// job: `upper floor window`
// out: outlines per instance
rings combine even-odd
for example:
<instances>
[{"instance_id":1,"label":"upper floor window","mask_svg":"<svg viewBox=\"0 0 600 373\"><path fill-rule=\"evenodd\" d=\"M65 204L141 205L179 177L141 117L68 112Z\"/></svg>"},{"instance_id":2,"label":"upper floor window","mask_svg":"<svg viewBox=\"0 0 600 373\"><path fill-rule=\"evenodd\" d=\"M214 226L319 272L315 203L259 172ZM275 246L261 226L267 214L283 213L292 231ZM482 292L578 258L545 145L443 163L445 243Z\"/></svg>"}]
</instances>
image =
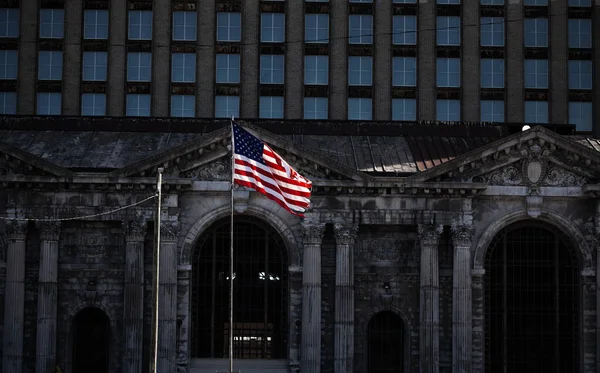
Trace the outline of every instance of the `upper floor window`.
<instances>
[{"instance_id":1,"label":"upper floor window","mask_svg":"<svg viewBox=\"0 0 600 373\"><path fill-rule=\"evenodd\" d=\"M348 120L372 120L372 98L348 98Z\"/></svg>"},{"instance_id":2,"label":"upper floor window","mask_svg":"<svg viewBox=\"0 0 600 373\"><path fill-rule=\"evenodd\" d=\"M261 96L259 100L259 118L284 118L284 98L280 96Z\"/></svg>"},{"instance_id":3,"label":"upper floor window","mask_svg":"<svg viewBox=\"0 0 600 373\"><path fill-rule=\"evenodd\" d=\"M392 120L412 121L416 120L416 99L409 98L407 99L392 99Z\"/></svg>"},{"instance_id":4,"label":"upper floor window","mask_svg":"<svg viewBox=\"0 0 600 373\"><path fill-rule=\"evenodd\" d=\"M504 0L480 0L480 4L483 5L504 5Z\"/></svg>"},{"instance_id":5,"label":"upper floor window","mask_svg":"<svg viewBox=\"0 0 600 373\"><path fill-rule=\"evenodd\" d=\"M329 40L329 14L305 14L305 42L310 43L327 43Z\"/></svg>"},{"instance_id":6,"label":"upper floor window","mask_svg":"<svg viewBox=\"0 0 600 373\"><path fill-rule=\"evenodd\" d=\"M482 17L480 25L481 31L480 37L481 41L481 46L504 46L504 17Z\"/></svg>"},{"instance_id":7,"label":"upper floor window","mask_svg":"<svg viewBox=\"0 0 600 373\"><path fill-rule=\"evenodd\" d=\"M373 40L373 34L372 15L349 15L349 44L372 44Z\"/></svg>"},{"instance_id":8,"label":"upper floor window","mask_svg":"<svg viewBox=\"0 0 600 373\"><path fill-rule=\"evenodd\" d=\"M15 38L19 36L19 23L20 13L19 9L7 8L0 8L0 37L9 38Z\"/></svg>"},{"instance_id":9,"label":"upper floor window","mask_svg":"<svg viewBox=\"0 0 600 373\"><path fill-rule=\"evenodd\" d=\"M81 116L102 116L106 115L106 94L98 93L83 93L81 99Z\"/></svg>"},{"instance_id":10,"label":"upper floor window","mask_svg":"<svg viewBox=\"0 0 600 373\"><path fill-rule=\"evenodd\" d=\"M126 99L126 116L147 117L151 115L151 94L127 94Z\"/></svg>"},{"instance_id":11,"label":"upper floor window","mask_svg":"<svg viewBox=\"0 0 600 373\"><path fill-rule=\"evenodd\" d=\"M64 34L64 9L40 9L40 15L39 38L63 38Z\"/></svg>"},{"instance_id":12,"label":"upper floor window","mask_svg":"<svg viewBox=\"0 0 600 373\"><path fill-rule=\"evenodd\" d=\"M84 10L84 39L108 39L109 19L109 14L107 10Z\"/></svg>"},{"instance_id":13,"label":"upper floor window","mask_svg":"<svg viewBox=\"0 0 600 373\"><path fill-rule=\"evenodd\" d=\"M525 101L525 123L548 123L548 101Z\"/></svg>"},{"instance_id":14,"label":"upper floor window","mask_svg":"<svg viewBox=\"0 0 600 373\"><path fill-rule=\"evenodd\" d=\"M284 84L284 55L260 55L260 84Z\"/></svg>"},{"instance_id":15,"label":"upper floor window","mask_svg":"<svg viewBox=\"0 0 600 373\"><path fill-rule=\"evenodd\" d=\"M219 12L217 15L217 41L222 41L239 42L241 39L241 13Z\"/></svg>"},{"instance_id":16,"label":"upper floor window","mask_svg":"<svg viewBox=\"0 0 600 373\"><path fill-rule=\"evenodd\" d=\"M261 16L261 42L285 42L285 14L281 13L263 13Z\"/></svg>"},{"instance_id":17,"label":"upper floor window","mask_svg":"<svg viewBox=\"0 0 600 373\"><path fill-rule=\"evenodd\" d=\"M240 83L240 54L216 54L216 83Z\"/></svg>"},{"instance_id":18,"label":"upper floor window","mask_svg":"<svg viewBox=\"0 0 600 373\"><path fill-rule=\"evenodd\" d=\"M437 72L437 87L460 87L461 83L460 64L460 58L437 58L436 68Z\"/></svg>"},{"instance_id":19,"label":"upper floor window","mask_svg":"<svg viewBox=\"0 0 600 373\"><path fill-rule=\"evenodd\" d=\"M528 18L524 20L524 42L526 47L547 47L548 43L548 20L545 18Z\"/></svg>"},{"instance_id":20,"label":"upper floor window","mask_svg":"<svg viewBox=\"0 0 600 373\"><path fill-rule=\"evenodd\" d=\"M495 122L500 123L504 122L504 101L498 100L482 100L480 107L481 113L480 117L482 122Z\"/></svg>"},{"instance_id":21,"label":"upper floor window","mask_svg":"<svg viewBox=\"0 0 600 373\"><path fill-rule=\"evenodd\" d=\"M417 0L393 0L393 3L417 3Z\"/></svg>"},{"instance_id":22,"label":"upper floor window","mask_svg":"<svg viewBox=\"0 0 600 373\"><path fill-rule=\"evenodd\" d=\"M540 89L544 89L548 88L548 60L540 59L526 59L524 63L525 88Z\"/></svg>"},{"instance_id":23,"label":"upper floor window","mask_svg":"<svg viewBox=\"0 0 600 373\"><path fill-rule=\"evenodd\" d=\"M174 11L173 14L173 20L172 39L176 41L195 41L197 36L197 13L193 11Z\"/></svg>"},{"instance_id":24,"label":"upper floor window","mask_svg":"<svg viewBox=\"0 0 600 373\"><path fill-rule=\"evenodd\" d=\"M59 51L39 51L38 74L38 80L62 80L63 52Z\"/></svg>"},{"instance_id":25,"label":"upper floor window","mask_svg":"<svg viewBox=\"0 0 600 373\"><path fill-rule=\"evenodd\" d=\"M133 40L152 40L152 11L129 11L128 18L129 18L128 35L128 39Z\"/></svg>"},{"instance_id":26,"label":"upper floor window","mask_svg":"<svg viewBox=\"0 0 600 373\"><path fill-rule=\"evenodd\" d=\"M460 4L460 0L437 0L437 4Z\"/></svg>"},{"instance_id":27,"label":"upper floor window","mask_svg":"<svg viewBox=\"0 0 600 373\"><path fill-rule=\"evenodd\" d=\"M437 16L437 45L460 45L460 17L454 16Z\"/></svg>"},{"instance_id":28,"label":"upper floor window","mask_svg":"<svg viewBox=\"0 0 600 373\"><path fill-rule=\"evenodd\" d=\"M0 53L0 80L13 80L17 79L18 65L18 52L15 50L2 50Z\"/></svg>"},{"instance_id":29,"label":"upper floor window","mask_svg":"<svg viewBox=\"0 0 600 373\"><path fill-rule=\"evenodd\" d=\"M82 81L106 81L107 77L107 52L83 52L83 58Z\"/></svg>"},{"instance_id":30,"label":"upper floor window","mask_svg":"<svg viewBox=\"0 0 600 373\"><path fill-rule=\"evenodd\" d=\"M568 6L575 7L589 7L591 6L592 0L568 0Z\"/></svg>"},{"instance_id":31,"label":"upper floor window","mask_svg":"<svg viewBox=\"0 0 600 373\"><path fill-rule=\"evenodd\" d=\"M171 95L171 117L195 117L195 95Z\"/></svg>"},{"instance_id":32,"label":"upper floor window","mask_svg":"<svg viewBox=\"0 0 600 373\"><path fill-rule=\"evenodd\" d=\"M329 57L326 55L306 55L305 58L305 65L304 84L309 85L328 85L328 69Z\"/></svg>"},{"instance_id":33,"label":"upper floor window","mask_svg":"<svg viewBox=\"0 0 600 373\"><path fill-rule=\"evenodd\" d=\"M328 119L328 97L304 97L304 119Z\"/></svg>"},{"instance_id":34,"label":"upper floor window","mask_svg":"<svg viewBox=\"0 0 600 373\"><path fill-rule=\"evenodd\" d=\"M591 90L593 78L592 73L592 61L588 60L569 60L568 65L569 85L569 89L574 89Z\"/></svg>"},{"instance_id":35,"label":"upper floor window","mask_svg":"<svg viewBox=\"0 0 600 373\"><path fill-rule=\"evenodd\" d=\"M372 85L372 56L350 56L348 59L348 85L358 85L367 86Z\"/></svg>"},{"instance_id":36,"label":"upper floor window","mask_svg":"<svg viewBox=\"0 0 600 373\"><path fill-rule=\"evenodd\" d=\"M7 115L11 115L16 114L17 98L16 92L0 92L0 114Z\"/></svg>"},{"instance_id":37,"label":"upper floor window","mask_svg":"<svg viewBox=\"0 0 600 373\"><path fill-rule=\"evenodd\" d=\"M480 83L482 88L504 88L504 59L481 59L481 78Z\"/></svg>"},{"instance_id":38,"label":"upper floor window","mask_svg":"<svg viewBox=\"0 0 600 373\"><path fill-rule=\"evenodd\" d=\"M417 63L415 57L393 57L392 66L392 82L393 86L416 86L417 74Z\"/></svg>"},{"instance_id":39,"label":"upper floor window","mask_svg":"<svg viewBox=\"0 0 600 373\"><path fill-rule=\"evenodd\" d=\"M592 48L592 26L591 19L568 19L568 44L569 48Z\"/></svg>"},{"instance_id":40,"label":"upper floor window","mask_svg":"<svg viewBox=\"0 0 600 373\"><path fill-rule=\"evenodd\" d=\"M548 4L548 0L524 0L524 5L529 6L547 6Z\"/></svg>"},{"instance_id":41,"label":"upper floor window","mask_svg":"<svg viewBox=\"0 0 600 373\"><path fill-rule=\"evenodd\" d=\"M350 2L357 3L371 3L374 1L372 0L350 0Z\"/></svg>"},{"instance_id":42,"label":"upper floor window","mask_svg":"<svg viewBox=\"0 0 600 373\"><path fill-rule=\"evenodd\" d=\"M215 118L224 118L239 117L239 96L215 96Z\"/></svg>"},{"instance_id":43,"label":"upper floor window","mask_svg":"<svg viewBox=\"0 0 600 373\"><path fill-rule=\"evenodd\" d=\"M62 99L61 93L48 93L45 92L37 94L37 115L61 115Z\"/></svg>"},{"instance_id":44,"label":"upper floor window","mask_svg":"<svg viewBox=\"0 0 600 373\"><path fill-rule=\"evenodd\" d=\"M436 119L440 121L460 121L461 116L460 109L460 100L452 100L438 99L436 102Z\"/></svg>"},{"instance_id":45,"label":"upper floor window","mask_svg":"<svg viewBox=\"0 0 600 373\"><path fill-rule=\"evenodd\" d=\"M592 118L593 111L593 107L591 102L569 102L569 123L575 125L577 131L592 131L593 116Z\"/></svg>"},{"instance_id":46,"label":"upper floor window","mask_svg":"<svg viewBox=\"0 0 600 373\"><path fill-rule=\"evenodd\" d=\"M406 45L415 45L417 42L417 17L413 15L397 15L393 17L393 44Z\"/></svg>"},{"instance_id":47,"label":"upper floor window","mask_svg":"<svg viewBox=\"0 0 600 373\"><path fill-rule=\"evenodd\" d=\"M194 83L196 80L196 53L172 53L172 69L171 82L177 82Z\"/></svg>"},{"instance_id":48,"label":"upper floor window","mask_svg":"<svg viewBox=\"0 0 600 373\"><path fill-rule=\"evenodd\" d=\"M329 2L329 0L306 0L306 2Z\"/></svg>"},{"instance_id":49,"label":"upper floor window","mask_svg":"<svg viewBox=\"0 0 600 373\"><path fill-rule=\"evenodd\" d=\"M127 56L128 57L127 66L127 81L134 82L151 82L152 64L152 54L145 52L129 52Z\"/></svg>"}]
</instances>

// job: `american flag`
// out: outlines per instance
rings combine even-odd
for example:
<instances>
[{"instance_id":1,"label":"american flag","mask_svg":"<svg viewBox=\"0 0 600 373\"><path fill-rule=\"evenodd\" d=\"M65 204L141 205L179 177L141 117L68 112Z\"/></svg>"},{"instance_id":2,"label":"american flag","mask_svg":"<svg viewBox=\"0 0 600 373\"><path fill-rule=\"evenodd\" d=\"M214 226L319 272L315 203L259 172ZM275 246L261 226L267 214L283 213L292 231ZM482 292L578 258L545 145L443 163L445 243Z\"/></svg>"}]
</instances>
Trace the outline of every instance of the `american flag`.
<instances>
[{"instance_id":1,"label":"american flag","mask_svg":"<svg viewBox=\"0 0 600 373\"><path fill-rule=\"evenodd\" d=\"M292 214L302 216L309 205L312 185L311 181L305 178L298 173L266 144L236 124L232 123L233 131L234 165L234 183L251 188L277 203Z\"/></svg>"}]
</instances>

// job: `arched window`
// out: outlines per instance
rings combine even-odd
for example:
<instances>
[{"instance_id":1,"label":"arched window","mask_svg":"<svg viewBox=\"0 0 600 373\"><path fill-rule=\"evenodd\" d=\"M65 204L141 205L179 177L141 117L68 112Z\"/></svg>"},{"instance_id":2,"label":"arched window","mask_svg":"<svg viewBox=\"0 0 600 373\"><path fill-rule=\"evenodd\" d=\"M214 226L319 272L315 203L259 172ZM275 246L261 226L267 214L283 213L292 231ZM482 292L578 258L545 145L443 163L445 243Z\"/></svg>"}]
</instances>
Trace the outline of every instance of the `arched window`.
<instances>
[{"instance_id":1,"label":"arched window","mask_svg":"<svg viewBox=\"0 0 600 373\"><path fill-rule=\"evenodd\" d=\"M108 372L109 346L110 342L109 337L109 319L103 311L94 307L89 307L80 311L74 319L73 358L74 372L105 373Z\"/></svg>"},{"instance_id":2,"label":"arched window","mask_svg":"<svg viewBox=\"0 0 600 373\"><path fill-rule=\"evenodd\" d=\"M288 318L288 265L285 246L279 234L271 227L256 218L236 217L234 223L234 324L234 357L240 359L276 359L287 358ZM229 350L229 309L230 223L228 218L211 225L200 239L193 259L192 278L192 356L200 358L227 358Z\"/></svg>"},{"instance_id":3,"label":"arched window","mask_svg":"<svg viewBox=\"0 0 600 373\"><path fill-rule=\"evenodd\" d=\"M486 372L528 372L532 373L567 372L577 373L579 369L578 346L579 305L578 274L578 260L568 240L556 229L539 224L518 224L509 227L495 237L486 254L485 277L485 304Z\"/></svg>"},{"instance_id":4,"label":"arched window","mask_svg":"<svg viewBox=\"0 0 600 373\"><path fill-rule=\"evenodd\" d=\"M404 333L403 322L400 316L390 311L383 311L373 316L368 325L368 357L369 373L400 373L403 371L404 339Z\"/></svg>"}]
</instances>

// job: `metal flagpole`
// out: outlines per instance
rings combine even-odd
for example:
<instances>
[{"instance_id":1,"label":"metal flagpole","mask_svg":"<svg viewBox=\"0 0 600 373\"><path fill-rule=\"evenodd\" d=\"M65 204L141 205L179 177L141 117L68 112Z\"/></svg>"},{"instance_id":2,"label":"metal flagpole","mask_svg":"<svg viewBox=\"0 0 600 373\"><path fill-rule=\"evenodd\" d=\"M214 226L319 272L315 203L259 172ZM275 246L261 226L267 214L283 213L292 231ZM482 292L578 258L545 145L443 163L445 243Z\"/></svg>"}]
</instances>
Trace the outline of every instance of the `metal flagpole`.
<instances>
[{"instance_id":1,"label":"metal flagpole","mask_svg":"<svg viewBox=\"0 0 600 373\"><path fill-rule=\"evenodd\" d=\"M160 242L161 208L162 194L161 190L162 182L162 174L164 170L162 167L158 168L157 181L157 194L158 194L154 229L155 233L155 243L153 255L153 277L152 290L153 294L152 319L151 342L151 346L150 373L157 373L157 361L158 339L158 329L159 285L160 250Z\"/></svg>"},{"instance_id":2,"label":"metal flagpole","mask_svg":"<svg viewBox=\"0 0 600 373\"><path fill-rule=\"evenodd\" d=\"M233 304L234 290L233 292L234 278L234 220L234 173L235 161L234 157L235 151L233 127L234 119L232 115L231 122L231 194L230 239L230 280L229 319L229 373L233 373L233 330L234 332L233 323Z\"/></svg>"}]
</instances>

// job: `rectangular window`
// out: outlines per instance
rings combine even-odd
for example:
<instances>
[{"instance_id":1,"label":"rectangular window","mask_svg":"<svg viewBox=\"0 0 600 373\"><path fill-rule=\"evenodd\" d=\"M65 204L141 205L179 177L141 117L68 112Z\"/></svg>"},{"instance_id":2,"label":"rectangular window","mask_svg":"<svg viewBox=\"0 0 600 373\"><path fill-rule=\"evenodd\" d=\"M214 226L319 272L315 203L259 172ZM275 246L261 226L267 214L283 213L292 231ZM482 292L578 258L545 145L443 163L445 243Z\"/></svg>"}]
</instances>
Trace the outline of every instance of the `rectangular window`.
<instances>
[{"instance_id":1,"label":"rectangular window","mask_svg":"<svg viewBox=\"0 0 600 373\"><path fill-rule=\"evenodd\" d=\"M83 93L81 100L81 116L106 116L106 95L99 93Z\"/></svg>"},{"instance_id":2,"label":"rectangular window","mask_svg":"<svg viewBox=\"0 0 600 373\"><path fill-rule=\"evenodd\" d=\"M126 99L126 116L139 117L149 117L151 114L151 94L127 94Z\"/></svg>"},{"instance_id":3,"label":"rectangular window","mask_svg":"<svg viewBox=\"0 0 600 373\"><path fill-rule=\"evenodd\" d=\"M281 13L261 13L261 42L276 43L285 41L285 14Z\"/></svg>"},{"instance_id":4,"label":"rectangular window","mask_svg":"<svg viewBox=\"0 0 600 373\"><path fill-rule=\"evenodd\" d=\"M400 45L417 45L417 17L412 15L397 15L393 17L393 44Z\"/></svg>"},{"instance_id":5,"label":"rectangular window","mask_svg":"<svg viewBox=\"0 0 600 373\"><path fill-rule=\"evenodd\" d=\"M171 117L195 117L195 95L171 95Z\"/></svg>"},{"instance_id":6,"label":"rectangular window","mask_svg":"<svg viewBox=\"0 0 600 373\"><path fill-rule=\"evenodd\" d=\"M305 56L305 65L304 84L309 85L328 85L328 64L329 60L328 56L324 55L312 56Z\"/></svg>"},{"instance_id":7,"label":"rectangular window","mask_svg":"<svg viewBox=\"0 0 600 373\"><path fill-rule=\"evenodd\" d=\"M152 11L129 11L128 16L128 40L152 40L152 20L153 16Z\"/></svg>"},{"instance_id":8,"label":"rectangular window","mask_svg":"<svg viewBox=\"0 0 600 373\"><path fill-rule=\"evenodd\" d=\"M504 101L498 100L482 100L480 108L481 112L481 122L493 122L504 123Z\"/></svg>"},{"instance_id":9,"label":"rectangular window","mask_svg":"<svg viewBox=\"0 0 600 373\"><path fill-rule=\"evenodd\" d=\"M524 39L525 47L547 47L548 43L548 20L545 18L526 18L524 21Z\"/></svg>"},{"instance_id":10,"label":"rectangular window","mask_svg":"<svg viewBox=\"0 0 600 373\"><path fill-rule=\"evenodd\" d=\"M588 60L570 60L568 63L569 85L569 89L591 90L592 88L593 75L592 74L592 61Z\"/></svg>"},{"instance_id":11,"label":"rectangular window","mask_svg":"<svg viewBox=\"0 0 600 373\"><path fill-rule=\"evenodd\" d=\"M197 13L193 11L174 11L173 14L173 20L172 39L175 41L195 41L197 37Z\"/></svg>"},{"instance_id":12,"label":"rectangular window","mask_svg":"<svg viewBox=\"0 0 600 373\"><path fill-rule=\"evenodd\" d=\"M480 3L482 5L504 5L504 0L481 0Z\"/></svg>"},{"instance_id":13,"label":"rectangular window","mask_svg":"<svg viewBox=\"0 0 600 373\"><path fill-rule=\"evenodd\" d=\"M0 50L0 80L10 80L17 79L18 65L18 52L14 50Z\"/></svg>"},{"instance_id":14,"label":"rectangular window","mask_svg":"<svg viewBox=\"0 0 600 373\"><path fill-rule=\"evenodd\" d=\"M62 80L63 53L61 51L39 51L38 74L38 80Z\"/></svg>"},{"instance_id":15,"label":"rectangular window","mask_svg":"<svg viewBox=\"0 0 600 373\"><path fill-rule=\"evenodd\" d=\"M592 0L568 0L568 6L575 7L590 7L591 5Z\"/></svg>"},{"instance_id":16,"label":"rectangular window","mask_svg":"<svg viewBox=\"0 0 600 373\"><path fill-rule=\"evenodd\" d=\"M437 16L437 45L444 46L453 46L460 45L460 24L461 20L460 17L454 16Z\"/></svg>"},{"instance_id":17,"label":"rectangular window","mask_svg":"<svg viewBox=\"0 0 600 373\"><path fill-rule=\"evenodd\" d=\"M196 80L196 53L172 53L172 69L171 82L177 82L194 83Z\"/></svg>"},{"instance_id":18,"label":"rectangular window","mask_svg":"<svg viewBox=\"0 0 600 373\"><path fill-rule=\"evenodd\" d=\"M260 55L260 84L284 84L284 55Z\"/></svg>"},{"instance_id":19,"label":"rectangular window","mask_svg":"<svg viewBox=\"0 0 600 373\"><path fill-rule=\"evenodd\" d=\"M436 105L437 121L460 121L461 116L460 113L460 100L449 100L439 99L436 101Z\"/></svg>"},{"instance_id":20,"label":"rectangular window","mask_svg":"<svg viewBox=\"0 0 600 373\"><path fill-rule=\"evenodd\" d=\"M215 118L224 118L239 117L239 96L215 96Z\"/></svg>"},{"instance_id":21,"label":"rectangular window","mask_svg":"<svg viewBox=\"0 0 600 373\"><path fill-rule=\"evenodd\" d=\"M280 96L261 96L259 102L259 118L274 118L278 119L283 118L284 106L284 98Z\"/></svg>"},{"instance_id":22,"label":"rectangular window","mask_svg":"<svg viewBox=\"0 0 600 373\"><path fill-rule=\"evenodd\" d=\"M415 3L418 1L416 0L394 0L391 2L396 3Z\"/></svg>"},{"instance_id":23,"label":"rectangular window","mask_svg":"<svg viewBox=\"0 0 600 373\"><path fill-rule=\"evenodd\" d=\"M460 0L437 0L437 4L460 4Z\"/></svg>"},{"instance_id":24,"label":"rectangular window","mask_svg":"<svg viewBox=\"0 0 600 373\"><path fill-rule=\"evenodd\" d=\"M392 120L412 121L416 120L416 99L392 99Z\"/></svg>"},{"instance_id":25,"label":"rectangular window","mask_svg":"<svg viewBox=\"0 0 600 373\"><path fill-rule=\"evenodd\" d=\"M216 54L216 83L240 83L240 54Z\"/></svg>"},{"instance_id":26,"label":"rectangular window","mask_svg":"<svg viewBox=\"0 0 600 373\"><path fill-rule=\"evenodd\" d=\"M461 83L460 60L459 58L437 58L436 68L437 72L437 87L460 87Z\"/></svg>"},{"instance_id":27,"label":"rectangular window","mask_svg":"<svg viewBox=\"0 0 600 373\"><path fill-rule=\"evenodd\" d=\"M61 115L61 104L62 98L61 93L37 93L37 110L36 114L41 115Z\"/></svg>"},{"instance_id":28,"label":"rectangular window","mask_svg":"<svg viewBox=\"0 0 600 373\"><path fill-rule=\"evenodd\" d=\"M40 14L39 37L42 38L63 38L64 34L64 9L41 9Z\"/></svg>"},{"instance_id":29,"label":"rectangular window","mask_svg":"<svg viewBox=\"0 0 600 373\"><path fill-rule=\"evenodd\" d=\"M82 81L106 81L107 77L107 52L83 52L83 58Z\"/></svg>"},{"instance_id":30,"label":"rectangular window","mask_svg":"<svg viewBox=\"0 0 600 373\"><path fill-rule=\"evenodd\" d=\"M372 85L372 56L352 56L348 58L348 85L368 86Z\"/></svg>"},{"instance_id":31,"label":"rectangular window","mask_svg":"<svg viewBox=\"0 0 600 373\"><path fill-rule=\"evenodd\" d=\"M109 19L109 15L108 10L84 10L84 39L102 39L100 40L108 39Z\"/></svg>"},{"instance_id":32,"label":"rectangular window","mask_svg":"<svg viewBox=\"0 0 600 373\"><path fill-rule=\"evenodd\" d=\"M372 120L372 98L348 98L348 120Z\"/></svg>"},{"instance_id":33,"label":"rectangular window","mask_svg":"<svg viewBox=\"0 0 600 373\"><path fill-rule=\"evenodd\" d=\"M548 101L525 101L525 123L537 123L548 124Z\"/></svg>"},{"instance_id":34,"label":"rectangular window","mask_svg":"<svg viewBox=\"0 0 600 373\"><path fill-rule=\"evenodd\" d=\"M392 80L393 86L409 86L413 87L416 86L417 74L417 63L415 57L393 57L393 61L392 66L393 69L392 74Z\"/></svg>"},{"instance_id":35,"label":"rectangular window","mask_svg":"<svg viewBox=\"0 0 600 373\"><path fill-rule=\"evenodd\" d=\"M127 66L127 81L134 82L151 82L152 64L152 54L144 52L129 52L127 56L128 57Z\"/></svg>"},{"instance_id":36,"label":"rectangular window","mask_svg":"<svg viewBox=\"0 0 600 373\"><path fill-rule=\"evenodd\" d=\"M348 38L350 44L372 44L373 40L373 32L372 15L350 15L349 18L349 40Z\"/></svg>"},{"instance_id":37,"label":"rectangular window","mask_svg":"<svg viewBox=\"0 0 600 373\"><path fill-rule=\"evenodd\" d=\"M568 44L569 48L592 48L592 26L591 19L568 19Z\"/></svg>"},{"instance_id":38,"label":"rectangular window","mask_svg":"<svg viewBox=\"0 0 600 373\"><path fill-rule=\"evenodd\" d=\"M18 37L20 33L19 28L20 10L11 8L0 8L0 37L5 38L14 38Z\"/></svg>"},{"instance_id":39,"label":"rectangular window","mask_svg":"<svg viewBox=\"0 0 600 373\"><path fill-rule=\"evenodd\" d=\"M482 88L504 88L504 59L481 59L481 79L480 83Z\"/></svg>"},{"instance_id":40,"label":"rectangular window","mask_svg":"<svg viewBox=\"0 0 600 373\"><path fill-rule=\"evenodd\" d=\"M0 114L7 115L12 115L16 114L16 106L17 96L15 92L0 92Z\"/></svg>"},{"instance_id":41,"label":"rectangular window","mask_svg":"<svg viewBox=\"0 0 600 373\"><path fill-rule=\"evenodd\" d=\"M525 88L540 89L544 89L548 88L548 60L534 59L526 59L524 64L524 68Z\"/></svg>"},{"instance_id":42,"label":"rectangular window","mask_svg":"<svg viewBox=\"0 0 600 373\"><path fill-rule=\"evenodd\" d=\"M481 46L504 46L504 17L482 17L480 22L481 34L480 33Z\"/></svg>"},{"instance_id":43,"label":"rectangular window","mask_svg":"<svg viewBox=\"0 0 600 373\"><path fill-rule=\"evenodd\" d=\"M241 13L218 12L217 15L217 41L221 41L238 42L241 40Z\"/></svg>"},{"instance_id":44,"label":"rectangular window","mask_svg":"<svg viewBox=\"0 0 600 373\"><path fill-rule=\"evenodd\" d=\"M329 43L329 14L305 14L305 42L310 43Z\"/></svg>"},{"instance_id":45,"label":"rectangular window","mask_svg":"<svg viewBox=\"0 0 600 373\"><path fill-rule=\"evenodd\" d=\"M328 97L304 97L304 119L328 119Z\"/></svg>"},{"instance_id":46,"label":"rectangular window","mask_svg":"<svg viewBox=\"0 0 600 373\"><path fill-rule=\"evenodd\" d=\"M548 4L548 0L524 0L524 5L529 6L547 6Z\"/></svg>"},{"instance_id":47,"label":"rectangular window","mask_svg":"<svg viewBox=\"0 0 600 373\"><path fill-rule=\"evenodd\" d=\"M569 124L574 124L576 127L576 131L592 131L592 117L593 107L591 102L569 102Z\"/></svg>"},{"instance_id":48,"label":"rectangular window","mask_svg":"<svg viewBox=\"0 0 600 373\"><path fill-rule=\"evenodd\" d=\"M350 0L351 3L371 3L374 1L372 0Z\"/></svg>"}]
</instances>

